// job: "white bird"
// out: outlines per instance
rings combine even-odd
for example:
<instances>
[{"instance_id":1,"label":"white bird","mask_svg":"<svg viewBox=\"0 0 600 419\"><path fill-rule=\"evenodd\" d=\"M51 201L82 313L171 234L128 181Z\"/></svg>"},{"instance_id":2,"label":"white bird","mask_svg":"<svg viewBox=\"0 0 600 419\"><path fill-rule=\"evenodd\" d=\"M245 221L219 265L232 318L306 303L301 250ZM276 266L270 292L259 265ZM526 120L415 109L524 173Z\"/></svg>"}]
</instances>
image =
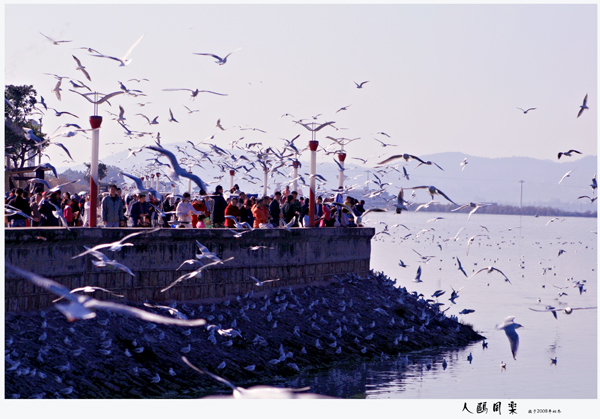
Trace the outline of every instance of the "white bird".
<instances>
[{"instance_id":1,"label":"white bird","mask_svg":"<svg viewBox=\"0 0 600 419\"><path fill-rule=\"evenodd\" d=\"M453 201L445 194L434 186L417 186L419 187L405 188L408 189L427 189L431 196L432 200L433 200L435 194L443 196L446 199L450 202L456 205L458 205Z\"/></svg>"},{"instance_id":2,"label":"white bird","mask_svg":"<svg viewBox=\"0 0 600 419\"><path fill-rule=\"evenodd\" d=\"M275 282L280 280L280 278L271 280L267 280L261 281L254 277L249 275L246 275L250 278L255 281L257 286L263 286L265 282L266 283L271 282Z\"/></svg>"},{"instance_id":3,"label":"white bird","mask_svg":"<svg viewBox=\"0 0 600 419\"><path fill-rule=\"evenodd\" d=\"M593 309L597 309L597 307L590 307L574 308L568 307L560 309L550 306L545 306L547 307L543 310L536 309L530 308L530 310L538 312L552 312L553 316L557 319L557 315L556 312L559 311L563 311L564 313L565 314L570 315L574 310Z\"/></svg>"},{"instance_id":4,"label":"white bird","mask_svg":"<svg viewBox=\"0 0 600 419\"><path fill-rule=\"evenodd\" d=\"M577 118L582 114L585 109L589 109L587 105L587 101L588 95L587 93L586 96L584 98L583 103L580 107L580 109L578 113Z\"/></svg>"},{"instance_id":5,"label":"white bird","mask_svg":"<svg viewBox=\"0 0 600 419\"><path fill-rule=\"evenodd\" d=\"M156 228L151 230L145 231L135 232L128 235L117 241L109 243L100 244L93 247L71 258L74 259L85 255L94 251L98 251L106 248L110 251L114 252L119 251L126 246L135 246L131 243L124 243L129 239L136 236L143 234L149 234L160 230L160 228Z\"/></svg>"},{"instance_id":6,"label":"white bird","mask_svg":"<svg viewBox=\"0 0 600 419\"><path fill-rule=\"evenodd\" d=\"M509 341L512 354L514 359L516 360L516 356L519 344L519 337L515 329L523 327L523 326L519 324L514 322L514 316L509 316L505 318L504 323L496 326L497 331L503 329Z\"/></svg>"},{"instance_id":7,"label":"white bird","mask_svg":"<svg viewBox=\"0 0 600 419\"><path fill-rule=\"evenodd\" d=\"M49 36L42 34L44 33L38 32L42 35L55 45L59 45L61 43L73 42L70 40L54 40L54 39L49 37ZM586 97L587 99L587 96Z\"/></svg>"},{"instance_id":8,"label":"white bird","mask_svg":"<svg viewBox=\"0 0 600 419\"><path fill-rule=\"evenodd\" d=\"M191 327L205 325L205 319L187 320L175 319L158 315L139 309L121 304L105 301L100 301L84 295L72 294L69 289L54 281L16 267L10 264L6 263L5 268L25 278L35 285L43 288L50 292L67 299L70 303L56 305L56 308L64 314L69 321L94 318L96 314L93 309L107 310L117 312L138 318L145 321L162 324L168 324Z\"/></svg>"},{"instance_id":9,"label":"white bird","mask_svg":"<svg viewBox=\"0 0 600 419\"><path fill-rule=\"evenodd\" d=\"M210 93L216 95L224 96L228 96L228 94L217 93L217 92L206 90L193 89L179 88L171 88L169 89L161 89L164 91L187 91L191 92L191 97L192 99L196 97L200 93ZM200 111L198 110L193 111L186 107L187 108L189 113L198 112Z\"/></svg>"},{"instance_id":10,"label":"white bird","mask_svg":"<svg viewBox=\"0 0 600 419\"><path fill-rule=\"evenodd\" d=\"M478 210L478 209L486 206L490 206L493 204L481 203L475 203L471 202L471 203L463 205L452 210L450 211L452 212L460 210L464 208L470 207L474 208L469 212L468 221L469 221L472 214Z\"/></svg>"},{"instance_id":11,"label":"white bird","mask_svg":"<svg viewBox=\"0 0 600 419\"><path fill-rule=\"evenodd\" d=\"M559 185L565 178L570 177L570 175L575 169L568 171L561 179L558 183Z\"/></svg>"},{"instance_id":12,"label":"white bird","mask_svg":"<svg viewBox=\"0 0 600 419\"><path fill-rule=\"evenodd\" d=\"M158 373L150 380L153 383L157 383L161 381L161 379Z\"/></svg>"},{"instance_id":13,"label":"white bird","mask_svg":"<svg viewBox=\"0 0 600 419\"><path fill-rule=\"evenodd\" d=\"M479 270L472 275L467 279L470 279L476 275L481 272L486 271L489 273L496 271L503 275L505 279L505 281L511 283L510 281L503 272L496 268L492 266L488 266L490 267L483 268Z\"/></svg>"},{"instance_id":14,"label":"white bird","mask_svg":"<svg viewBox=\"0 0 600 419\"><path fill-rule=\"evenodd\" d=\"M212 262L202 266L196 270L189 273L183 275L174 281L169 285L163 289L160 290L160 292L164 292L171 288L180 282L197 276L201 275L202 270L214 265L222 264L230 260L234 259L234 256L224 260L219 260L215 262Z\"/></svg>"},{"instance_id":15,"label":"white bird","mask_svg":"<svg viewBox=\"0 0 600 419\"><path fill-rule=\"evenodd\" d=\"M201 374L209 376L215 380L227 386L233 390L233 394L232 395L234 399L280 399L303 398L328 398L328 397L315 394L298 394L310 389L309 387L299 389L274 387L261 385L245 388L236 386L227 380L221 377L204 370L200 369L192 364L186 357L182 356L182 360L190 367Z\"/></svg>"},{"instance_id":16,"label":"white bird","mask_svg":"<svg viewBox=\"0 0 600 419\"><path fill-rule=\"evenodd\" d=\"M224 57L222 58L214 54L208 53L193 53L194 55L209 56L210 56L216 59L215 63L220 64L218 65L223 65L227 62L227 58L234 52L238 51L242 48L239 48L231 52Z\"/></svg>"},{"instance_id":17,"label":"white bird","mask_svg":"<svg viewBox=\"0 0 600 419\"><path fill-rule=\"evenodd\" d=\"M415 279L412 281L418 283L420 282L424 282L421 279L421 267L419 264L419 267L418 267Z\"/></svg>"},{"instance_id":18,"label":"white bird","mask_svg":"<svg viewBox=\"0 0 600 419\"><path fill-rule=\"evenodd\" d=\"M461 161L460 166L463 168L460 170L464 171L464 169L468 163L467 158L464 158L462 162Z\"/></svg>"},{"instance_id":19,"label":"white bird","mask_svg":"<svg viewBox=\"0 0 600 419\"><path fill-rule=\"evenodd\" d=\"M468 257L469 249L471 244L475 239L476 237L481 236L490 238L486 235L481 234L483 235L475 235L469 238L468 241L467 248L467 252L466 253Z\"/></svg>"},{"instance_id":20,"label":"white bird","mask_svg":"<svg viewBox=\"0 0 600 419\"><path fill-rule=\"evenodd\" d=\"M109 290L105 289L101 287L91 286L86 286L77 288L71 290L70 293L84 292L85 293L92 293L96 291L102 291L118 297L122 298L125 296L123 295L117 294ZM52 301L54 303L59 301L63 299L65 297L60 297Z\"/></svg>"},{"instance_id":21,"label":"white bird","mask_svg":"<svg viewBox=\"0 0 600 419\"><path fill-rule=\"evenodd\" d=\"M89 81L92 81L90 76L88 72L85 70L85 66L82 65L80 61L76 56L72 55L77 64L77 66L76 70L79 70L83 72L83 73Z\"/></svg>"},{"instance_id":22,"label":"white bird","mask_svg":"<svg viewBox=\"0 0 600 419\"><path fill-rule=\"evenodd\" d=\"M98 53L99 54L93 54L91 55L95 57L108 58L114 60L120 63L119 65L122 66L126 66L131 63L132 59L128 58L131 53L135 47L139 44L144 36L143 34L129 49L126 53L122 58L119 58L102 54Z\"/></svg>"}]
</instances>

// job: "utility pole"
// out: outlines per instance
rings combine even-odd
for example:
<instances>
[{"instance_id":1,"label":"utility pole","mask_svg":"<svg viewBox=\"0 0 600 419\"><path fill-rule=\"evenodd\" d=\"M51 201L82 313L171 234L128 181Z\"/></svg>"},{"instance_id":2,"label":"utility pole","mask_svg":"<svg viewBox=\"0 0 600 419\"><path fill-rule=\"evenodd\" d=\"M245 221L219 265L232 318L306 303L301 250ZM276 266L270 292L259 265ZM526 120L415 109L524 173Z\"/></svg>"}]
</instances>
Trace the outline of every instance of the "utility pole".
<instances>
[{"instance_id":1,"label":"utility pole","mask_svg":"<svg viewBox=\"0 0 600 419\"><path fill-rule=\"evenodd\" d=\"M522 215L522 206L523 190L523 185L524 181L522 180L520 180L521 187L520 194L520 212Z\"/></svg>"}]
</instances>

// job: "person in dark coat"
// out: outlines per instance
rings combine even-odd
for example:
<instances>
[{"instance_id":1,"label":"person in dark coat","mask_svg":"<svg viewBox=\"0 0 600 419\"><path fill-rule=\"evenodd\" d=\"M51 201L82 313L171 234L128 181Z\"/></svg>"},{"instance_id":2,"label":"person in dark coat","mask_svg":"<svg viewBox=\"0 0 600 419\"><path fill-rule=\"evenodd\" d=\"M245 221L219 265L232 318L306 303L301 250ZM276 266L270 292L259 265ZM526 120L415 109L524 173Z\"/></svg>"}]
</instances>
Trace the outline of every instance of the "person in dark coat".
<instances>
[{"instance_id":1,"label":"person in dark coat","mask_svg":"<svg viewBox=\"0 0 600 419\"><path fill-rule=\"evenodd\" d=\"M44 192L44 197L43 202L40 208L41 218L40 226L49 226L56 227L61 225L59 219L53 215L53 211L56 211L56 209L50 202L54 204L56 207L60 208L61 200L60 202L61 193L60 191L56 191L49 195L48 196L49 192Z\"/></svg>"},{"instance_id":2,"label":"person in dark coat","mask_svg":"<svg viewBox=\"0 0 600 419\"><path fill-rule=\"evenodd\" d=\"M225 220L225 210L227 206L227 203L223 196L223 189L221 185L217 185L213 199L214 203L211 215L211 223L213 228L223 228Z\"/></svg>"},{"instance_id":3,"label":"person in dark coat","mask_svg":"<svg viewBox=\"0 0 600 419\"><path fill-rule=\"evenodd\" d=\"M279 222L281 211L280 203L281 197L281 193L280 191L276 191L274 195L274 199L270 202L269 207L269 212L272 218L271 222L275 227L279 226Z\"/></svg>"}]
</instances>

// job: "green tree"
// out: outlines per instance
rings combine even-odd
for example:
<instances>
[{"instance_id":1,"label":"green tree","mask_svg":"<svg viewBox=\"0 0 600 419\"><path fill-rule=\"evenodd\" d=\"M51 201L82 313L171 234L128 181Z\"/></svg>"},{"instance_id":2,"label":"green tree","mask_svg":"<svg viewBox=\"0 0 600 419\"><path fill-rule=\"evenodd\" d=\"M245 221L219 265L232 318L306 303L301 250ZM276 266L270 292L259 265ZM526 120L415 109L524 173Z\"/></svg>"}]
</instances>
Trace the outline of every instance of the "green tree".
<instances>
[{"instance_id":1,"label":"green tree","mask_svg":"<svg viewBox=\"0 0 600 419\"><path fill-rule=\"evenodd\" d=\"M108 174L108 169L107 165L99 161L98 166L98 179L99 181L105 178ZM84 163L86 169L84 177L85 182L89 184L90 180L90 177L91 163Z\"/></svg>"},{"instance_id":2,"label":"green tree","mask_svg":"<svg viewBox=\"0 0 600 419\"><path fill-rule=\"evenodd\" d=\"M37 102L35 89L30 85L17 86L11 85L5 86L5 153L10 159L12 168L23 168L27 162L31 165L35 164L34 157L40 153L49 143L38 146L36 142L25 137L25 132L23 128L28 128L32 129L35 136L43 140L45 136L41 131L41 116L44 116L35 106ZM34 117L40 116L39 123Z\"/></svg>"}]
</instances>

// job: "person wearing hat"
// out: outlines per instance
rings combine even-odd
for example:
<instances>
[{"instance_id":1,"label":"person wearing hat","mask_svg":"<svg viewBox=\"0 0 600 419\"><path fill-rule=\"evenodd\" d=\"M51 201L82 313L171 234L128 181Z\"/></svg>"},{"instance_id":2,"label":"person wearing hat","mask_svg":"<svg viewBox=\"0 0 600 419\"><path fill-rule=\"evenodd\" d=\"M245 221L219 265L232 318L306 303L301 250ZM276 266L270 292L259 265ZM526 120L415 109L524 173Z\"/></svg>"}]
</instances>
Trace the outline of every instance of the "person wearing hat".
<instances>
[{"instance_id":1,"label":"person wearing hat","mask_svg":"<svg viewBox=\"0 0 600 419\"><path fill-rule=\"evenodd\" d=\"M122 199L117 194L117 187L114 183L109 186L109 194L103 198L101 205L102 219L106 227L120 227L121 223L124 223L124 207Z\"/></svg>"}]
</instances>

